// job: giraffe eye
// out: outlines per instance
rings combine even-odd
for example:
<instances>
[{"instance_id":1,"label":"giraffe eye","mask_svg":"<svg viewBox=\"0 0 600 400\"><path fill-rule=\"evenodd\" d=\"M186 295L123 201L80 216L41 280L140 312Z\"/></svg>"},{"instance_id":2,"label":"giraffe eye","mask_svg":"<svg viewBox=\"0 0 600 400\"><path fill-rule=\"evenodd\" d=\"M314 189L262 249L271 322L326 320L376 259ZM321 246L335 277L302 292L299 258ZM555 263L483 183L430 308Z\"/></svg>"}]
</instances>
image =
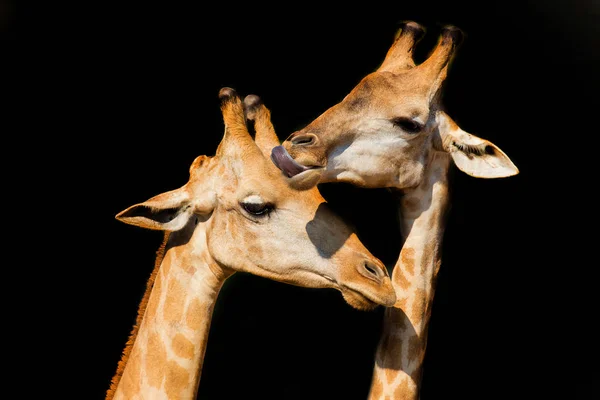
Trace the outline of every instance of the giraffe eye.
<instances>
[{"instance_id":1,"label":"giraffe eye","mask_svg":"<svg viewBox=\"0 0 600 400\"><path fill-rule=\"evenodd\" d=\"M417 133L421 131L423 127L422 124L419 123L411 119L402 117L398 117L391 120L392 123L405 131L409 133Z\"/></svg>"},{"instance_id":2,"label":"giraffe eye","mask_svg":"<svg viewBox=\"0 0 600 400\"><path fill-rule=\"evenodd\" d=\"M267 203L244 202L242 202L241 205L245 211L252 215L257 216L265 216L269 214L274 208L271 204Z\"/></svg>"}]
</instances>

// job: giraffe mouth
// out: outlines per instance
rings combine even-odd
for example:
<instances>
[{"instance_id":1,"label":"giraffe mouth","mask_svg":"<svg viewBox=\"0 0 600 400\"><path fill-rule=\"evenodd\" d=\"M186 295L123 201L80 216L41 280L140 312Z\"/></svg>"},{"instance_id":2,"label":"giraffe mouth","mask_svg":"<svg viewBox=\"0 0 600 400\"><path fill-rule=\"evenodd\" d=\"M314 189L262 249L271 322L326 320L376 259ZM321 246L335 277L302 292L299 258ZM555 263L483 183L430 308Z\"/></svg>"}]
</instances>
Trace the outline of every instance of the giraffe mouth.
<instances>
[{"instance_id":1,"label":"giraffe mouth","mask_svg":"<svg viewBox=\"0 0 600 400\"><path fill-rule=\"evenodd\" d=\"M303 172L314 169L321 168L320 166L307 166L300 164L292 158L285 148L281 145L280 145L273 148L271 154L271 159L274 164L289 178L295 177L297 175Z\"/></svg>"},{"instance_id":2,"label":"giraffe mouth","mask_svg":"<svg viewBox=\"0 0 600 400\"><path fill-rule=\"evenodd\" d=\"M396 293L392 286L390 278L386 277L383 281L381 287L379 287L374 291L363 288L356 288L346 284L340 284L338 289L342 294L345 300L354 308L362 310L371 310L380 305L387 307L393 306L396 302Z\"/></svg>"},{"instance_id":3,"label":"giraffe mouth","mask_svg":"<svg viewBox=\"0 0 600 400\"><path fill-rule=\"evenodd\" d=\"M368 294L361 290L353 288L347 285L341 284L329 276L325 275L321 276L335 285L333 286L340 292L347 303L354 308L359 310L368 311L372 310L381 305L389 307L394 305L396 300L395 296L392 298L378 298L374 295Z\"/></svg>"},{"instance_id":4,"label":"giraffe mouth","mask_svg":"<svg viewBox=\"0 0 600 400\"><path fill-rule=\"evenodd\" d=\"M346 286L343 286L339 289L345 301L352 307L358 310L369 311L374 309L380 305L384 305L387 306L386 302L380 300L376 300L371 298L365 295L364 292L352 289Z\"/></svg>"}]
</instances>

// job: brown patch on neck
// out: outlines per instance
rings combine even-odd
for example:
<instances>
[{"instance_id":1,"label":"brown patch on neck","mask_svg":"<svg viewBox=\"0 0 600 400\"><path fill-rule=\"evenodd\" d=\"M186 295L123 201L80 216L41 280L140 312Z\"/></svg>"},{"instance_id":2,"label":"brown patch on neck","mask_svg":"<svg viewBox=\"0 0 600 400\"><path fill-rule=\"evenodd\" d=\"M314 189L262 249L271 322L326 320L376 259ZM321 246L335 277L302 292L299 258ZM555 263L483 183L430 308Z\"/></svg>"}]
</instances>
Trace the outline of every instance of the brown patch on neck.
<instances>
[{"instance_id":1,"label":"brown patch on neck","mask_svg":"<svg viewBox=\"0 0 600 400\"><path fill-rule=\"evenodd\" d=\"M164 380L165 372L165 368L168 359L166 347L158 333L154 332L153 333L149 333L146 344L147 348L146 351L153 356L145 357L145 363L143 372L149 385L160 390Z\"/></svg>"},{"instance_id":2,"label":"brown patch on neck","mask_svg":"<svg viewBox=\"0 0 600 400\"><path fill-rule=\"evenodd\" d=\"M163 313L164 321L168 323L180 321L182 319L184 310L184 300L186 294L183 287L175 277L171 277L167 284L168 288L163 309Z\"/></svg>"},{"instance_id":3,"label":"brown patch on neck","mask_svg":"<svg viewBox=\"0 0 600 400\"><path fill-rule=\"evenodd\" d=\"M415 336L410 337L408 341L408 348L407 361L417 361L419 366L421 365L424 357L424 346L421 339L418 335L413 335ZM415 369L419 370L420 368Z\"/></svg>"},{"instance_id":4,"label":"brown patch on neck","mask_svg":"<svg viewBox=\"0 0 600 400\"><path fill-rule=\"evenodd\" d=\"M176 399L181 398L180 392L189 385L190 381L190 376L189 372L174 361L169 361L166 369L165 386L165 390L167 395L169 399Z\"/></svg>"},{"instance_id":5,"label":"brown patch on neck","mask_svg":"<svg viewBox=\"0 0 600 400\"><path fill-rule=\"evenodd\" d=\"M164 235L163 241L158 250L154 268L147 282L145 292L138 308L138 312L135 323L132 329L128 340L123 351L121 359L118 363L117 370L111 381L110 387L107 391L105 400L112 400L114 396L128 360L136 338L147 306L150 295L154 286L154 283L164 257L166 245L169 237L169 232L165 232Z\"/></svg>"},{"instance_id":6,"label":"brown patch on neck","mask_svg":"<svg viewBox=\"0 0 600 400\"><path fill-rule=\"evenodd\" d=\"M411 316L411 321L417 332L421 332L421 329L416 329L421 327L423 316L429 304L432 299L427 297L428 293L424 290L420 288L415 288L413 298L412 310L410 310Z\"/></svg>"},{"instance_id":7,"label":"brown patch on neck","mask_svg":"<svg viewBox=\"0 0 600 400\"><path fill-rule=\"evenodd\" d=\"M414 248L403 248L400 255L401 259L402 265L411 276L414 275L415 252Z\"/></svg>"},{"instance_id":8,"label":"brown patch on neck","mask_svg":"<svg viewBox=\"0 0 600 400\"><path fill-rule=\"evenodd\" d=\"M372 383L369 396L369 399L375 399L380 398L383 392L383 383L379 377L375 376L374 376L372 380Z\"/></svg>"},{"instance_id":9,"label":"brown patch on neck","mask_svg":"<svg viewBox=\"0 0 600 400\"><path fill-rule=\"evenodd\" d=\"M402 379L400 383L394 392L394 398L399 399L405 399L412 398L412 392L413 392L409 386L409 383L407 379Z\"/></svg>"},{"instance_id":10,"label":"brown patch on neck","mask_svg":"<svg viewBox=\"0 0 600 400\"><path fill-rule=\"evenodd\" d=\"M205 309L201 303L198 299L193 299L188 308L186 316L186 323L187 327L193 330L199 330L203 323L206 313Z\"/></svg>"},{"instance_id":11,"label":"brown patch on neck","mask_svg":"<svg viewBox=\"0 0 600 400\"><path fill-rule=\"evenodd\" d=\"M173 339L171 345L172 349L176 355L185 359L190 360L194 358L195 352L195 347L193 343L182 334L178 333Z\"/></svg>"}]
</instances>

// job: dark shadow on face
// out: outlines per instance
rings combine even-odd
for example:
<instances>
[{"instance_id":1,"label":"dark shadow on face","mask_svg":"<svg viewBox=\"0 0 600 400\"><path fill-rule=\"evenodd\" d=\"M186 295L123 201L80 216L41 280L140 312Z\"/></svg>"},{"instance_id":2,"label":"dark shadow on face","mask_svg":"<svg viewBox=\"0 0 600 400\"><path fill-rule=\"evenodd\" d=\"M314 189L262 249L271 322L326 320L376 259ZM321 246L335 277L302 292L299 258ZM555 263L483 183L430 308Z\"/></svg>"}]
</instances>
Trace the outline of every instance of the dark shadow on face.
<instances>
[{"instance_id":1,"label":"dark shadow on face","mask_svg":"<svg viewBox=\"0 0 600 400\"><path fill-rule=\"evenodd\" d=\"M195 215L191 217L186 225L181 229L177 231L170 233L169 241L168 242L167 247L175 247L185 245L189 242L195 230L197 224L204 222L210 218L211 214L206 216L204 215Z\"/></svg>"},{"instance_id":2,"label":"dark shadow on face","mask_svg":"<svg viewBox=\"0 0 600 400\"><path fill-rule=\"evenodd\" d=\"M311 241L315 246L322 257L327 258L331 258L344 244L352 232L348 227L342 223L340 218L328 207L326 203L321 203L318 208L314 216L313 220L309 221L306 226L306 230ZM333 221L339 221L336 224L332 224Z\"/></svg>"},{"instance_id":3,"label":"dark shadow on face","mask_svg":"<svg viewBox=\"0 0 600 400\"><path fill-rule=\"evenodd\" d=\"M398 259L402 243L402 238L398 222L399 214L397 194L385 188L373 189L360 188L348 183L336 182L319 184L319 190L326 201L329 210L339 216L353 232L355 232L360 240L372 254L381 260L388 268L390 272Z\"/></svg>"},{"instance_id":4,"label":"dark shadow on face","mask_svg":"<svg viewBox=\"0 0 600 400\"><path fill-rule=\"evenodd\" d=\"M384 312L386 313L384 324L392 322L401 328L403 338L409 337L414 338L408 347L408 351L418 354L421 348L425 348L426 338L421 337L417 334L415 329L407 315L400 308L386 308ZM394 349L399 353L401 352L400 346L402 346L400 338L393 335L388 327L384 326L380 340L383 348ZM387 369L397 371L403 370L403 362L402 357L385 357L381 358L377 358L376 362L379 367L383 369ZM415 380L419 381L419 376L413 376Z\"/></svg>"}]
</instances>

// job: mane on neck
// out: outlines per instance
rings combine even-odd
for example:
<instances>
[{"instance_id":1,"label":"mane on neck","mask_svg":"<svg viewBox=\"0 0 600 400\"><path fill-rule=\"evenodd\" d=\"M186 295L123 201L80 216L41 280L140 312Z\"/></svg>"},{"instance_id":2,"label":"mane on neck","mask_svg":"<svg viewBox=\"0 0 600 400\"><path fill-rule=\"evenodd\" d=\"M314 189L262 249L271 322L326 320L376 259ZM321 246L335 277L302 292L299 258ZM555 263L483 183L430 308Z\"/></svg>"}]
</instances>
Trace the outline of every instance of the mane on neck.
<instances>
[{"instance_id":1,"label":"mane on neck","mask_svg":"<svg viewBox=\"0 0 600 400\"><path fill-rule=\"evenodd\" d=\"M158 250L154 268L147 282L145 291L139 306L135 323L131 331L120 360L118 364L116 372L111 381L110 387L107 392L105 400L111 400L113 397L124 370L137 335L140 326L145 312L150 294L154 285L155 279L163 260L166 246L170 233L165 231L163 240Z\"/></svg>"}]
</instances>

